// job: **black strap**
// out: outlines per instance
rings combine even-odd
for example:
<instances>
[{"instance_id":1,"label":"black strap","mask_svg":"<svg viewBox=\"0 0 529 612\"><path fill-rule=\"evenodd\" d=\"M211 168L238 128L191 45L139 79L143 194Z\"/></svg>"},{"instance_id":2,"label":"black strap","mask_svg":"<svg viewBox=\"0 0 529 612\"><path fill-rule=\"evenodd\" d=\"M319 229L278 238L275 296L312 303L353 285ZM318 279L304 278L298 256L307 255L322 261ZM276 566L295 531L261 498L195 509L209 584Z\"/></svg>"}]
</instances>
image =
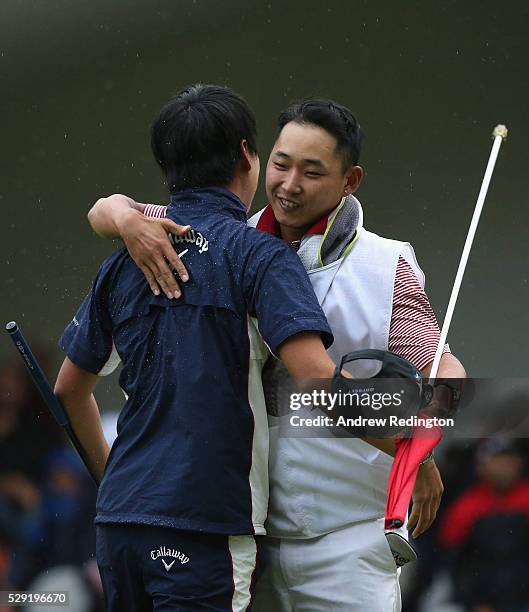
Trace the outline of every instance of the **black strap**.
<instances>
[{"instance_id":1,"label":"black strap","mask_svg":"<svg viewBox=\"0 0 529 612\"><path fill-rule=\"evenodd\" d=\"M340 363L336 368L334 373L334 377L341 376L341 371L346 363L358 360L367 359L378 361L382 363L382 370L391 367L395 374L395 377L403 376L404 377L422 379L422 373L409 361L389 351L377 349L363 349L348 353L341 358Z\"/></svg>"},{"instance_id":2,"label":"black strap","mask_svg":"<svg viewBox=\"0 0 529 612\"><path fill-rule=\"evenodd\" d=\"M381 362L381 367L382 377L391 378L406 378L409 380L415 380L420 386L421 407L423 407L429 404L433 396L433 390L431 386L424 381L421 371L417 368L409 361L389 351L377 349L363 349L348 353L342 357L339 364L334 371L333 380L333 385L337 385L347 380L342 376L341 372L345 364L359 360L367 359Z\"/></svg>"}]
</instances>

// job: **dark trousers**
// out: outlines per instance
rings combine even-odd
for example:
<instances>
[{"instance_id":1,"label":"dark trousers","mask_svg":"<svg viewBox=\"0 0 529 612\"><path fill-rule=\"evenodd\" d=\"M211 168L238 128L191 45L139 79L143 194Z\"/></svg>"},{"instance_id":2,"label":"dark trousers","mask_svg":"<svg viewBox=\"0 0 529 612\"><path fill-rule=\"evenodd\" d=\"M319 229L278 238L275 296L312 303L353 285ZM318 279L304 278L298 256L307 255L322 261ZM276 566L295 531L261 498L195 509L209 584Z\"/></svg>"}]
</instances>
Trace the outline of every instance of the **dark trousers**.
<instances>
[{"instance_id":1,"label":"dark trousers","mask_svg":"<svg viewBox=\"0 0 529 612\"><path fill-rule=\"evenodd\" d=\"M219 612L242 612L251 610L256 574L258 536L227 536L140 525L122 525L98 524L96 528L97 560L104 590L107 612L165 612L174 611L197 612L204 610Z\"/></svg>"}]
</instances>

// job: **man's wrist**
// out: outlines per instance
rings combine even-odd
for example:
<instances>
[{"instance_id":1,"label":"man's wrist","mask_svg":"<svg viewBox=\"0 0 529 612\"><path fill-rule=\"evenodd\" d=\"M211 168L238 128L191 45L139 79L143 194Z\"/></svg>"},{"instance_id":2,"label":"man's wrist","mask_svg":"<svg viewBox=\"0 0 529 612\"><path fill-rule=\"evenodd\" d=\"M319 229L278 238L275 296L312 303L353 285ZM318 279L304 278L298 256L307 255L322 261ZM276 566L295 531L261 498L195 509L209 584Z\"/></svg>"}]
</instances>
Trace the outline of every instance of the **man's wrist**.
<instances>
[{"instance_id":1,"label":"man's wrist","mask_svg":"<svg viewBox=\"0 0 529 612\"><path fill-rule=\"evenodd\" d=\"M440 379L434 386L434 398L438 399L451 413L457 409L461 395L461 384L458 384L458 379L452 382L451 379L445 379Z\"/></svg>"},{"instance_id":2,"label":"man's wrist","mask_svg":"<svg viewBox=\"0 0 529 612\"><path fill-rule=\"evenodd\" d=\"M434 458L433 451L430 451L419 464L419 468L420 467L424 466L428 464L433 464Z\"/></svg>"},{"instance_id":3,"label":"man's wrist","mask_svg":"<svg viewBox=\"0 0 529 612\"><path fill-rule=\"evenodd\" d=\"M137 210L133 208L123 207L119 207L115 206L113 213L113 218L116 231L122 239L126 233L127 228L130 228L130 226L140 215L143 219L143 214Z\"/></svg>"}]
</instances>

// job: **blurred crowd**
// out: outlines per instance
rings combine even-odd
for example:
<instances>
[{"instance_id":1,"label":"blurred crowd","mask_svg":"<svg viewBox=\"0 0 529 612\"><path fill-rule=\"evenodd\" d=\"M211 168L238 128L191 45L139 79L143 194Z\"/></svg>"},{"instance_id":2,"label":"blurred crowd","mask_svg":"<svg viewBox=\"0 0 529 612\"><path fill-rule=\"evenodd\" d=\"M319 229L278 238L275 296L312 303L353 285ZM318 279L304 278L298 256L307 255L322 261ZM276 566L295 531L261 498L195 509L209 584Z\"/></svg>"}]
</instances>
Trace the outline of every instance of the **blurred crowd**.
<instances>
[{"instance_id":1,"label":"blurred crowd","mask_svg":"<svg viewBox=\"0 0 529 612\"><path fill-rule=\"evenodd\" d=\"M21 363L15 357L0 363L0 590L66 590L70 592L71 609L80 612L98 612L104 610L101 588L95 558L95 535L93 523L95 506L96 488L87 475L84 467L43 404ZM37 351L39 360L44 369L49 371L50 355L45 351ZM0 605L0 612L11 609Z\"/></svg>"},{"instance_id":2,"label":"blurred crowd","mask_svg":"<svg viewBox=\"0 0 529 612\"><path fill-rule=\"evenodd\" d=\"M528 440L515 440L497 436L483 440L474 440L445 448L439 463L445 486L443 501L436 521L429 531L414 542L421 559L408 569L403 579L405 612L529 612L529 451Z\"/></svg>"},{"instance_id":3,"label":"blurred crowd","mask_svg":"<svg viewBox=\"0 0 529 612\"><path fill-rule=\"evenodd\" d=\"M14 357L0 364L0 590L66 590L70 592L70 609L80 612L97 612L105 610L95 557L94 517L96 489L76 455L46 409L18 359ZM526 440L512 440L496 436L485 440L472 440L444 446L437 459L445 485L445 493L438 517L432 528L414 542L420 556L419 561L406 567L402 577L404 612L529 612L529 446ZM50 354L37 350L40 363L49 374Z\"/></svg>"}]
</instances>

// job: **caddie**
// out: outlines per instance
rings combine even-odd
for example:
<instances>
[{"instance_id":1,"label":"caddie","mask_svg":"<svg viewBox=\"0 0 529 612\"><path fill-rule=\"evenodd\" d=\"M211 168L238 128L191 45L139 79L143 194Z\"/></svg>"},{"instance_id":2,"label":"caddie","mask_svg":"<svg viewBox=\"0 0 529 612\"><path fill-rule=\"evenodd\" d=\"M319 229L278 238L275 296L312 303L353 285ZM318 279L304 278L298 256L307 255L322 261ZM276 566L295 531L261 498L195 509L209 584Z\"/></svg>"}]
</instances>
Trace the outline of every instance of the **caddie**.
<instances>
[{"instance_id":1,"label":"caddie","mask_svg":"<svg viewBox=\"0 0 529 612\"><path fill-rule=\"evenodd\" d=\"M408 243L383 238L365 229L362 206L354 194L362 181L363 169L358 164L363 132L350 110L332 100L310 99L291 106L279 115L278 136L267 164L266 187L269 204L249 220L249 224L288 243L298 253L337 340L328 352L336 363L344 353L365 348L388 350L408 359L427 377L439 338L439 327L424 290L424 276ZM296 439L282 433L280 418L270 415L270 503L267 524L267 569L258 584L255 610L262 612L326 612L330 610L348 612L393 612L401 609L398 571L384 535L383 520L391 458L358 439L339 439L329 436ZM131 206L153 217L164 215L164 207L140 204L121 195L98 201L91 213L91 222L98 233L110 235L122 234L130 253L149 279L156 275L164 292L173 292L177 284L169 269L168 242L164 227L139 216L125 216ZM435 518L443 488L434 459L421 466L414 491L412 512L408 524L415 537L428 528ZM446 346L438 376L444 378L463 378L466 372ZM264 383L271 387L280 374L278 365L272 357L265 366ZM367 378L377 373L374 362L365 362L353 374Z\"/></svg>"}]
</instances>

